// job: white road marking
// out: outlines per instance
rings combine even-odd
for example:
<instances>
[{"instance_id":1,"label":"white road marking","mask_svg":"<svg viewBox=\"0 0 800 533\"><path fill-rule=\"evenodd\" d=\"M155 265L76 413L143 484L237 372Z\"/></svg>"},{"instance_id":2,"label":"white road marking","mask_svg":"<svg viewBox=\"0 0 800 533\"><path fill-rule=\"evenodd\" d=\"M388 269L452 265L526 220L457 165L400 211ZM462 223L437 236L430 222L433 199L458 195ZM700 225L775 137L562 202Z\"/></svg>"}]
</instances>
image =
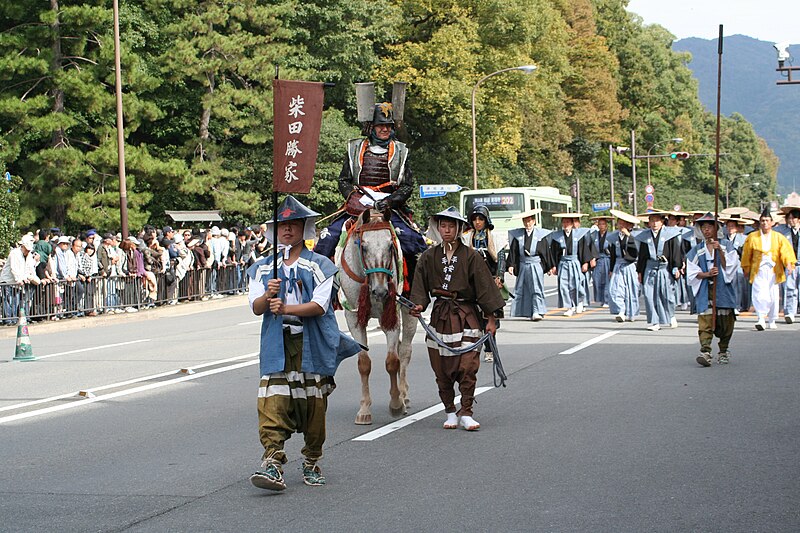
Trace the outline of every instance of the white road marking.
<instances>
[{"instance_id":1,"label":"white road marking","mask_svg":"<svg viewBox=\"0 0 800 533\"><path fill-rule=\"evenodd\" d=\"M121 382L104 385L92 388L87 388L65 394L7 406L0 407L0 412L19 409L45 403L76 397L80 392L89 393L95 393L99 391L120 387L173 375L177 375L180 371L179 369L133 379ZM183 367L184 368L189 368L194 370L220 364L257 356L257 352L250 353L225 359ZM195 375L210 375L210 371L202 374L192 374ZM7 420L0 418L0 423ZM43 414L47 410L40 410ZM86 402L81 402L77 405L81 405ZM170 380L164 383L171 383ZM101 398L107 398L107 395ZM40 411L33 411L37 413Z\"/></svg>"},{"instance_id":2,"label":"white road marking","mask_svg":"<svg viewBox=\"0 0 800 533\"><path fill-rule=\"evenodd\" d=\"M247 325L258 324L262 322L262 319L259 319L250 321L242 322L239 323L235 325L239 326L243 326Z\"/></svg>"},{"instance_id":3,"label":"white road marking","mask_svg":"<svg viewBox=\"0 0 800 533\"><path fill-rule=\"evenodd\" d=\"M149 342L152 339L138 339L138 340L116 343L93 347L77 349L68 351L51 354L40 356L36 356L37 360L49 358L64 355L87 352L97 350L128 345L145 342Z\"/></svg>"},{"instance_id":4,"label":"white road marking","mask_svg":"<svg viewBox=\"0 0 800 533\"><path fill-rule=\"evenodd\" d=\"M393 432L444 410L444 408L441 404L437 404L417 413L411 415L401 420L396 421L352 439L354 441L363 441L367 442L372 441L389 434ZM478 387L475 392L475 396L479 395L495 387ZM460 400L461 396L457 396L453 402L457 404Z\"/></svg>"},{"instance_id":5,"label":"white road marking","mask_svg":"<svg viewBox=\"0 0 800 533\"><path fill-rule=\"evenodd\" d=\"M621 331L616 329L615 331L611 331L598 336L567 350L560 352L559 355L569 355L577 352L583 349L592 345L600 342L610 337L615 335Z\"/></svg>"}]
</instances>

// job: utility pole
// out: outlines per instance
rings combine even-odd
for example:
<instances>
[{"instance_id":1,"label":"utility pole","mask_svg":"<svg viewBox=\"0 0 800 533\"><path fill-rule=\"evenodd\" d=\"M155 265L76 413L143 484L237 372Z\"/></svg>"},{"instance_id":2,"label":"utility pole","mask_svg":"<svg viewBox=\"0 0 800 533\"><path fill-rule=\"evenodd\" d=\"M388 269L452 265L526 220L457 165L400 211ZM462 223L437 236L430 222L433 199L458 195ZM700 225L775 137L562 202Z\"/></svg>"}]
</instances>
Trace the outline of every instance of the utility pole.
<instances>
[{"instance_id":1,"label":"utility pole","mask_svg":"<svg viewBox=\"0 0 800 533\"><path fill-rule=\"evenodd\" d=\"M637 197L636 165L636 157L635 130L631 130L631 150L632 172L633 203L633 212L634 216L638 216ZM649 158L648 161L649 164ZM612 206L613 209L613 203Z\"/></svg>"}]
</instances>

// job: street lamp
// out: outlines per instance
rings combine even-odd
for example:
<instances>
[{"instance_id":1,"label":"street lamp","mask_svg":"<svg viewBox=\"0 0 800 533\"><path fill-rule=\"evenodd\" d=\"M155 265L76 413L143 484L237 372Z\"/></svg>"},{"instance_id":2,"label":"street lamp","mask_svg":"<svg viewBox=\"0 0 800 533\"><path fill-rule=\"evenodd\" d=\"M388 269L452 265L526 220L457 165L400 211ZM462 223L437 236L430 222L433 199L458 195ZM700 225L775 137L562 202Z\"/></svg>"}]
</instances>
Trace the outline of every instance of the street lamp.
<instances>
[{"instance_id":1,"label":"street lamp","mask_svg":"<svg viewBox=\"0 0 800 533\"><path fill-rule=\"evenodd\" d=\"M647 153L647 169L648 185L651 185L650 166L650 158L652 150L657 146L661 144L672 142L673 143L680 143L684 140L681 138L676 138L678 137L658 142L651 146Z\"/></svg>"},{"instance_id":2,"label":"street lamp","mask_svg":"<svg viewBox=\"0 0 800 533\"><path fill-rule=\"evenodd\" d=\"M614 147L613 145L609 145L609 153L610 175L610 197L611 195L610 208L608 209L614 209L614 175L613 154L615 153L620 154L628 151L631 149L628 147Z\"/></svg>"},{"instance_id":3,"label":"street lamp","mask_svg":"<svg viewBox=\"0 0 800 533\"><path fill-rule=\"evenodd\" d=\"M725 207L728 208L729 206L729 183L730 179L726 177L725 184L726 188L725 195L726 198L725 203ZM737 176L737 181L738 183L740 178L749 178L751 174L741 174Z\"/></svg>"},{"instance_id":4,"label":"street lamp","mask_svg":"<svg viewBox=\"0 0 800 533\"><path fill-rule=\"evenodd\" d=\"M501 73L517 70L529 74L535 71L538 67L535 65L523 65L525 66L512 67L499 70L491 73L478 80L478 82L473 86L471 102L472 118L472 145L473 167L473 190L478 190L477 173L477 154L476 131L476 115L475 104L476 92L480 84L487 79Z\"/></svg>"}]
</instances>

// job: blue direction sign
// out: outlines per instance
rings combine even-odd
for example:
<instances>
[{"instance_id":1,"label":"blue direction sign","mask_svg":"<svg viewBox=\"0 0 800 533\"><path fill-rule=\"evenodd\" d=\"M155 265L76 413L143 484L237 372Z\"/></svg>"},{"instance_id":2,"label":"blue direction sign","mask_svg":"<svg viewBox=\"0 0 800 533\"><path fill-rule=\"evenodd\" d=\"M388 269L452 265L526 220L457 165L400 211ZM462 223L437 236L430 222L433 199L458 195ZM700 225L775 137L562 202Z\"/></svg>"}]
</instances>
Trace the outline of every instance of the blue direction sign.
<instances>
[{"instance_id":1,"label":"blue direction sign","mask_svg":"<svg viewBox=\"0 0 800 533\"><path fill-rule=\"evenodd\" d=\"M652 203L654 200L654 195L651 193L645 195L645 201L648 203Z\"/></svg>"},{"instance_id":2,"label":"blue direction sign","mask_svg":"<svg viewBox=\"0 0 800 533\"><path fill-rule=\"evenodd\" d=\"M592 204L592 208L594 212L598 212L610 209L611 207L611 203L609 202L602 202L598 203L594 203ZM614 202L614 207L619 207L619 203L618 202Z\"/></svg>"},{"instance_id":3,"label":"blue direction sign","mask_svg":"<svg viewBox=\"0 0 800 533\"><path fill-rule=\"evenodd\" d=\"M420 198L427 198L442 197L451 192L458 192L462 190L462 187L456 184L431 184L427 185L420 185Z\"/></svg>"}]
</instances>

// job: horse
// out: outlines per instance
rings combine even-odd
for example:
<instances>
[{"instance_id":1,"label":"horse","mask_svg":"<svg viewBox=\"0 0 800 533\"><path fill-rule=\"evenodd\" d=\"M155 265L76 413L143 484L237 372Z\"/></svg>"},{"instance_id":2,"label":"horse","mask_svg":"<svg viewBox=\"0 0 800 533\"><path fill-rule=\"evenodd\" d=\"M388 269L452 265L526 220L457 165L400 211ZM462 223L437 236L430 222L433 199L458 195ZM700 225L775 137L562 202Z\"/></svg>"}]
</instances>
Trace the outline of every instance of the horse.
<instances>
[{"instance_id":1,"label":"horse","mask_svg":"<svg viewBox=\"0 0 800 533\"><path fill-rule=\"evenodd\" d=\"M390 414L395 417L405 415L410 404L406 371L411 358L412 342L418 322L396 303L397 288L403 269L399 243L390 223L391 211L387 210L381 214L367 209L348 227L344 246L337 251L336 264L340 269L340 297L351 336L362 345L367 346L366 328L370 319L375 318L386 337L387 351L385 366L390 378ZM359 409L355 419L357 425L370 425L372 421L369 381L372 364L368 351L361 351L358 356L358 368L362 385L362 392Z\"/></svg>"}]
</instances>

